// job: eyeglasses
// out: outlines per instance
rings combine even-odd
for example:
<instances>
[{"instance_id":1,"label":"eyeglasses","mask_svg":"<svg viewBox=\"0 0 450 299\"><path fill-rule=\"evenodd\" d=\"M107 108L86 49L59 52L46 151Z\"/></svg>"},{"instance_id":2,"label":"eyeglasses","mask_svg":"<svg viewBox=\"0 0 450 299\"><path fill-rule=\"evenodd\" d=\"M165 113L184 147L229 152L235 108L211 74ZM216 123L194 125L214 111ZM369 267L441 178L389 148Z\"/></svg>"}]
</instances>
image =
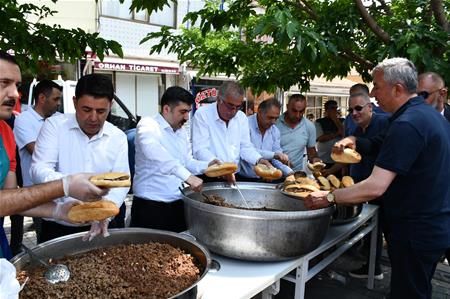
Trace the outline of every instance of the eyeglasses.
<instances>
[{"instance_id":1,"label":"eyeglasses","mask_svg":"<svg viewBox=\"0 0 450 299\"><path fill-rule=\"evenodd\" d=\"M362 105L358 105L353 108L350 108L347 110L351 115L355 109L357 112L361 112L363 108L369 104L371 103L367 103L365 104L361 106Z\"/></svg>"},{"instance_id":2,"label":"eyeglasses","mask_svg":"<svg viewBox=\"0 0 450 299\"><path fill-rule=\"evenodd\" d=\"M423 96L424 99L426 99L433 94L437 92L439 92L444 88L440 88L438 89L437 89L431 92L426 91L422 91L418 92L418 96L419 95Z\"/></svg>"},{"instance_id":3,"label":"eyeglasses","mask_svg":"<svg viewBox=\"0 0 450 299\"><path fill-rule=\"evenodd\" d=\"M240 110L242 106L242 104L240 105L234 105L230 103L225 102L224 100L220 101L223 103L228 110Z\"/></svg>"}]
</instances>

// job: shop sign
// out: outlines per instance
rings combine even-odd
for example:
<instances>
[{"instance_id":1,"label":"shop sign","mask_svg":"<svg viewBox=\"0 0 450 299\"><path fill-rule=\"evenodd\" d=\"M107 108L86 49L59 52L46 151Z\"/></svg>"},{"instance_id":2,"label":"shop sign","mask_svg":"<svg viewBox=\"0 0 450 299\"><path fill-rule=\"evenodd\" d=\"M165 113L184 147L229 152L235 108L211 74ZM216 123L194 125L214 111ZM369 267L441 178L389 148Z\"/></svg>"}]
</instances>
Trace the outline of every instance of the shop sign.
<instances>
[{"instance_id":1,"label":"shop sign","mask_svg":"<svg viewBox=\"0 0 450 299\"><path fill-rule=\"evenodd\" d=\"M173 67L169 67L157 66L137 64L119 63L103 62L99 62L95 61L94 64L94 68L96 69L112 71L124 71L133 72L156 73L163 73L178 74L180 69Z\"/></svg>"},{"instance_id":2,"label":"shop sign","mask_svg":"<svg viewBox=\"0 0 450 299\"><path fill-rule=\"evenodd\" d=\"M196 95L195 101L196 107L197 108L201 106L200 102L205 99L206 99L210 97L214 98L217 97L217 89L215 88L210 88L203 90L199 91Z\"/></svg>"}]
</instances>

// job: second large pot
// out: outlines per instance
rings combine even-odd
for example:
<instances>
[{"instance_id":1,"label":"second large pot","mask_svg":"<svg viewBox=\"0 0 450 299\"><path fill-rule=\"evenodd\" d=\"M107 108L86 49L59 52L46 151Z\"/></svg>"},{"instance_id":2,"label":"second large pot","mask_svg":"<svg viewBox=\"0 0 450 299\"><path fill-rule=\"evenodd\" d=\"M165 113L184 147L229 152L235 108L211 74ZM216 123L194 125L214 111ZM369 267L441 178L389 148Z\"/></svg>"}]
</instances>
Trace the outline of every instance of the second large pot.
<instances>
[{"instance_id":1,"label":"second large pot","mask_svg":"<svg viewBox=\"0 0 450 299\"><path fill-rule=\"evenodd\" d=\"M288 259L305 254L315 249L322 242L329 227L331 215L334 211L334 207L311 211L304 208L303 201L294 199L284 195L271 184L257 183L238 183L243 194L251 208L259 208L264 207L282 211L267 211L247 210L217 206L202 202L201 195L188 189L184 190L185 211L189 232L212 251L225 256L247 260L264 261L272 261ZM208 195L218 195L224 198L226 202L241 207L245 206L237 190L224 183L206 183L202 191Z\"/></svg>"}]
</instances>

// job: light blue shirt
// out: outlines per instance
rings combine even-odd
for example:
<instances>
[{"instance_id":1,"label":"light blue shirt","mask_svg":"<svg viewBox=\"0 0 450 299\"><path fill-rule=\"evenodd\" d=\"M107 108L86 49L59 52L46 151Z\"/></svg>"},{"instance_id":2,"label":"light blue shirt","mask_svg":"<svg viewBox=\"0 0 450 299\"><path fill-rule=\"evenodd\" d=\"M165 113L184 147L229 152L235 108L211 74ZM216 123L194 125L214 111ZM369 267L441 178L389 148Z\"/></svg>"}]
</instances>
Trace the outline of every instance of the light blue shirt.
<instances>
[{"instance_id":1,"label":"light blue shirt","mask_svg":"<svg viewBox=\"0 0 450 299\"><path fill-rule=\"evenodd\" d=\"M280 132L280 142L283 152L287 154L292 165L294 171L303 170L303 158L307 148L314 147L316 142L316 130L314 124L303 116L299 124L297 124L295 128L291 128L284 120L285 114L284 114L277 119L276 125Z\"/></svg>"},{"instance_id":2,"label":"light blue shirt","mask_svg":"<svg viewBox=\"0 0 450 299\"><path fill-rule=\"evenodd\" d=\"M293 170L279 161L274 158L275 153L279 153L283 152L280 143L280 132L278 128L273 125L265 132L264 136L262 135L258 126L257 119L257 115L256 113L248 117L249 128L250 134L250 138L252 143L256 149L262 156L265 160L271 160L271 162L274 166L282 171L284 176L294 171ZM251 178L255 178L259 177L255 173L252 165L245 161L241 160L240 163L241 168L240 175Z\"/></svg>"}]
</instances>

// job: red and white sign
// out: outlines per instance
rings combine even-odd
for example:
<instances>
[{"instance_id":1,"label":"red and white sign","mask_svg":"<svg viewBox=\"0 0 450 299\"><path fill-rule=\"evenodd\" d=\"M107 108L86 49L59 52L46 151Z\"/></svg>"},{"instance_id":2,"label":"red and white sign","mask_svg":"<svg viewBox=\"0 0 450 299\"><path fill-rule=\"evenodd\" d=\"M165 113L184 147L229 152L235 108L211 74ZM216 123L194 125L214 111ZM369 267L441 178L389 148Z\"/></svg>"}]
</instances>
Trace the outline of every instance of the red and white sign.
<instances>
[{"instance_id":1,"label":"red and white sign","mask_svg":"<svg viewBox=\"0 0 450 299\"><path fill-rule=\"evenodd\" d=\"M215 88L210 88L197 92L195 100L196 108L200 107L200 101L201 101L209 97L216 97L217 95L217 89Z\"/></svg>"},{"instance_id":2,"label":"red and white sign","mask_svg":"<svg viewBox=\"0 0 450 299\"><path fill-rule=\"evenodd\" d=\"M154 73L178 74L179 74L179 68L171 67L158 66L138 64L125 63L107 62L102 62L94 61L94 67L95 69L111 71L122 71L131 72Z\"/></svg>"}]
</instances>

